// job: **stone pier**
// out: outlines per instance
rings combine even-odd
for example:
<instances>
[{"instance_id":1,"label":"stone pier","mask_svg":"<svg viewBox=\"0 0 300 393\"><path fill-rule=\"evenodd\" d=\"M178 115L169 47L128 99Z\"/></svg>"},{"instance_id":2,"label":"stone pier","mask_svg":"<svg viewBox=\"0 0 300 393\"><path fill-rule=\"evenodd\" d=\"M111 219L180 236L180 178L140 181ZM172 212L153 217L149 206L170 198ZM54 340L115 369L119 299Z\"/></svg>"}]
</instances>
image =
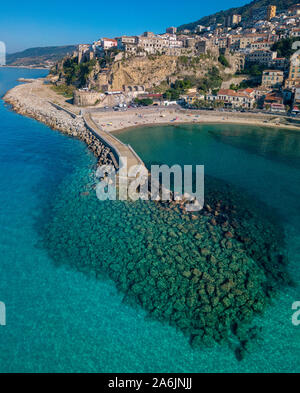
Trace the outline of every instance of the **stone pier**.
<instances>
[{"instance_id":1,"label":"stone pier","mask_svg":"<svg viewBox=\"0 0 300 393\"><path fill-rule=\"evenodd\" d=\"M128 169L133 166L138 165L143 165L141 166L146 167L141 159L135 152L130 145L127 145L123 143L113 135L105 131L96 124L92 118L90 113L88 113L83 115L83 117L86 127L106 145L113 153L115 161L117 161L117 168L121 168L123 166L122 159L125 158L127 159L127 165Z\"/></svg>"}]
</instances>

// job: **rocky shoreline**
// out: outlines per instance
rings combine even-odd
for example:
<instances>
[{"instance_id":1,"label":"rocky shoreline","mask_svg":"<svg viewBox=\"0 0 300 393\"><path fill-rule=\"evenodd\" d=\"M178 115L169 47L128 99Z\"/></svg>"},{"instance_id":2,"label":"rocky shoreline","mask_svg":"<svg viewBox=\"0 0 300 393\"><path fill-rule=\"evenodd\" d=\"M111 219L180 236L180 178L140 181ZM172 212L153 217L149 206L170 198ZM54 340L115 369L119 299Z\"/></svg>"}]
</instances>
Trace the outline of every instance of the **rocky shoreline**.
<instances>
[{"instance_id":1,"label":"rocky shoreline","mask_svg":"<svg viewBox=\"0 0 300 393\"><path fill-rule=\"evenodd\" d=\"M113 161L110 156L111 150L106 146L95 136L85 126L83 118L78 116L74 118L65 111L56 109L48 100L30 93L30 85L19 85L8 91L3 98L4 101L11 106L13 110L19 114L32 118L45 124L53 129L57 130L72 137L79 139L87 144L88 147L93 153L97 159L98 165L109 164L113 165ZM42 83L42 81L38 81L35 83Z\"/></svg>"}]
</instances>

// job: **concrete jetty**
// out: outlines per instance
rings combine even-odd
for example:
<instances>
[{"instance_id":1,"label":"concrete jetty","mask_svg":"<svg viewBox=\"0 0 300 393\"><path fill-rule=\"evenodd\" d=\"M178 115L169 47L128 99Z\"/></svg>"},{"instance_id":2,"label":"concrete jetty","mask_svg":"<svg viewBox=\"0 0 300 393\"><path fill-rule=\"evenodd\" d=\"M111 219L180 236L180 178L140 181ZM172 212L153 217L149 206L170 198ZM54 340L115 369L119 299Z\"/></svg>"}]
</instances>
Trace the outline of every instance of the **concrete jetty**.
<instances>
[{"instance_id":1,"label":"concrete jetty","mask_svg":"<svg viewBox=\"0 0 300 393\"><path fill-rule=\"evenodd\" d=\"M135 152L130 145L127 145L123 143L113 135L105 131L100 127L96 124L92 118L90 113L83 114L83 118L86 126L95 136L99 137L102 142L108 147L109 147L114 154L116 159L118 163L118 168L122 167L123 165L122 159L125 158L127 159L127 165L128 169L133 166L137 165L141 165L145 167L144 163L141 159Z\"/></svg>"},{"instance_id":2,"label":"concrete jetty","mask_svg":"<svg viewBox=\"0 0 300 393\"><path fill-rule=\"evenodd\" d=\"M28 116L44 123L53 128L84 141L93 152L98 160L98 165L112 164L118 170L125 167L125 162L124 157L127 161L127 169L137 165L145 166L143 162L140 158L130 146L123 143L121 141L98 125L96 123L89 112L82 115L79 110L77 114L76 108L68 103L41 80L36 80L29 83L22 84L15 87L6 93L4 100L11 105L16 112Z\"/></svg>"}]
</instances>

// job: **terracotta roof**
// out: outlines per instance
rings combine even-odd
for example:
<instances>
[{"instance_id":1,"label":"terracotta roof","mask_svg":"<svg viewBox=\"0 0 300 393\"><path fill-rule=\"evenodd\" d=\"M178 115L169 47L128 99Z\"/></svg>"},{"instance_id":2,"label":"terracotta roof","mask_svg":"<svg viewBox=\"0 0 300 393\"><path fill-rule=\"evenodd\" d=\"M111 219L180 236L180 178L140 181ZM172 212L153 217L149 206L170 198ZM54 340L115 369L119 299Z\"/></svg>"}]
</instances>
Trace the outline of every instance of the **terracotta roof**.
<instances>
[{"instance_id":1,"label":"terracotta roof","mask_svg":"<svg viewBox=\"0 0 300 393\"><path fill-rule=\"evenodd\" d=\"M102 40L114 42L118 42L114 39L108 38L102 38Z\"/></svg>"},{"instance_id":2,"label":"terracotta roof","mask_svg":"<svg viewBox=\"0 0 300 393\"><path fill-rule=\"evenodd\" d=\"M240 91L243 92L250 94L255 91L253 90L255 89L249 88L247 88Z\"/></svg>"},{"instance_id":3,"label":"terracotta roof","mask_svg":"<svg viewBox=\"0 0 300 393\"><path fill-rule=\"evenodd\" d=\"M224 95L238 97L245 97L249 98L248 94L243 92L244 91L239 91L237 92L231 89L220 89L218 93L218 95Z\"/></svg>"},{"instance_id":4,"label":"terracotta roof","mask_svg":"<svg viewBox=\"0 0 300 393\"><path fill-rule=\"evenodd\" d=\"M269 101L274 101L274 102L278 101L282 101L284 99L281 96L277 95L276 91L275 93L270 93L266 95L265 100L266 101L271 102Z\"/></svg>"}]
</instances>

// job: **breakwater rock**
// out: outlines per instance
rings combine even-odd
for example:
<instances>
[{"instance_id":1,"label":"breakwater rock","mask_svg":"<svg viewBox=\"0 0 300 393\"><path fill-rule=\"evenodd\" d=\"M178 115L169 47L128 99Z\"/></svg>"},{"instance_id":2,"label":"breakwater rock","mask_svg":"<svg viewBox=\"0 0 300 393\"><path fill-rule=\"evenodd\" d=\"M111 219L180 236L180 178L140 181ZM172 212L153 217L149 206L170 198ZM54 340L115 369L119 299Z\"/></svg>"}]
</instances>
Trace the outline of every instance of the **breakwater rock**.
<instances>
[{"instance_id":1,"label":"breakwater rock","mask_svg":"<svg viewBox=\"0 0 300 393\"><path fill-rule=\"evenodd\" d=\"M116 284L119 290L124 293L124 301L142 306L151 317L170 324L181 330L189 339L194 348L219 344L228 344L235 352L240 361L261 335L260 328L255 322L255 316L261 314L283 286L290 283L286 268L287 260L283 253L284 246L282 233L277 224L267 215L265 206L255 203L238 190L213 179L206 178L205 210L197 213L188 213L176 203L164 204L147 201L98 201L93 193L82 195L72 191L90 180L78 172L73 180L64 186L54 202L49 215L51 219L43 231L43 245L56 264L68 264L79 271L97 276L108 275Z\"/></svg>"},{"instance_id":2,"label":"breakwater rock","mask_svg":"<svg viewBox=\"0 0 300 393\"><path fill-rule=\"evenodd\" d=\"M32 88L38 88L38 86L42 86L42 81L38 80L29 84L21 85L17 86L5 94L4 101L12 106L13 110L20 114L37 120L56 130L68 135L79 139L86 143L89 149L91 150L98 160L98 164L113 164L113 161L110 156L111 152L109 148L102 143L99 138L93 135L86 127L82 118L78 116L74 118L64 110L59 110L45 97L44 99L42 95L31 94Z\"/></svg>"}]
</instances>

